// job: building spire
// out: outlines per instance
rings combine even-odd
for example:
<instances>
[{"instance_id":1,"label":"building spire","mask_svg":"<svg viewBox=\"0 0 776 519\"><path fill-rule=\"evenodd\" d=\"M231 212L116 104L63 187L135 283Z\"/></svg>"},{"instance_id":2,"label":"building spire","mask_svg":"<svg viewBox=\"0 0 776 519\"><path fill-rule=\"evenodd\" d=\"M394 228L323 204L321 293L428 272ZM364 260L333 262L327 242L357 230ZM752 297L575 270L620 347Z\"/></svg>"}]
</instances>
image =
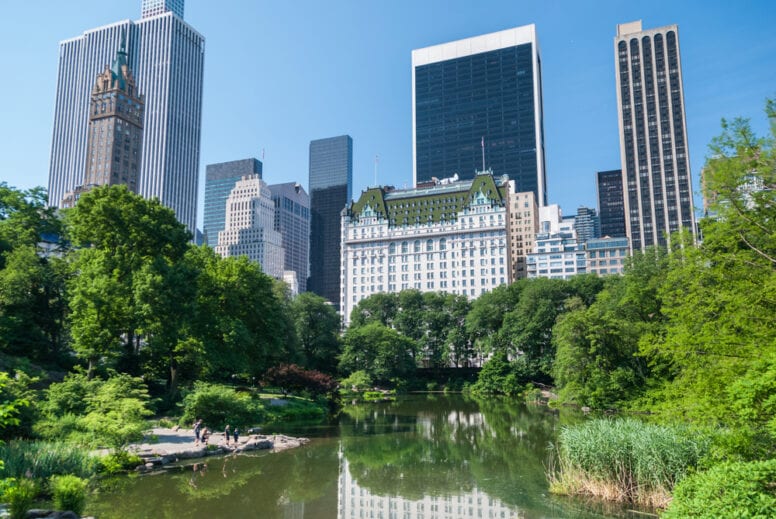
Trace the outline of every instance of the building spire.
<instances>
[{"instance_id":1,"label":"building spire","mask_svg":"<svg viewBox=\"0 0 776 519\"><path fill-rule=\"evenodd\" d=\"M121 89L125 89L126 77L126 71L125 67L128 67L128 56L126 50L126 29L122 28L121 34L120 47L112 64L111 69L113 80L118 82Z\"/></svg>"}]
</instances>

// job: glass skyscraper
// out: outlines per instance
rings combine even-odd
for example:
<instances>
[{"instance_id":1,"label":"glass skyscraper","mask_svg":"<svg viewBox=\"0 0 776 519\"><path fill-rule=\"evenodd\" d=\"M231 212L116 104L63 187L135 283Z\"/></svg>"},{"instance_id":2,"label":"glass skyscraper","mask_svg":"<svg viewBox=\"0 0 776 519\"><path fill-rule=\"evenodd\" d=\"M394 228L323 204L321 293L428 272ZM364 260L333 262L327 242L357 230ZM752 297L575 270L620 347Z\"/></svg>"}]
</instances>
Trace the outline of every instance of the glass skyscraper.
<instances>
[{"instance_id":1,"label":"glass skyscraper","mask_svg":"<svg viewBox=\"0 0 776 519\"><path fill-rule=\"evenodd\" d=\"M307 291L307 279L309 275L310 214L310 203L309 196L300 184L295 182L268 185L275 206L275 212L274 229L281 234L284 253L284 271L295 271L299 292Z\"/></svg>"},{"instance_id":2,"label":"glass skyscraper","mask_svg":"<svg viewBox=\"0 0 776 519\"><path fill-rule=\"evenodd\" d=\"M310 277L306 289L323 297L339 309L340 292L341 213L352 196L353 142L349 135L311 141L309 151L309 181L311 218L310 241Z\"/></svg>"},{"instance_id":3,"label":"glass skyscraper","mask_svg":"<svg viewBox=\"0 0 776 519\"><path fill-rule=\"evenodd\" d=\"M621 157L624 186L624 206L626 230L633 249L642 250L651 245L667 245L666 235L685 228L695 235L695 227L682 80L682 74L677 25L672 25L643 31L641 21L617 25L617 34L614 40Z\"/></svg>"},{"instance_id":4,"label":"glass skyscraper","mask_svg":"<svg viewBox=\"0 0 776 519\"><path fill-rule=\"evenodd\" d=\"M231 191L239 180L244 176L254 175L262 179L262 163L254 158L207 165L206 172L204 203L203 236L206 244L213 248L217 245L218 233L225 229L226 213L226 203Z\"/></svg>"},{"instance_id":5,"label":"glass skyscraper","mask_svg":"<svg viewBox=\"0 0 776 519\"><path fill-rule=\"evenodd\" d=\"M600 233L602 237L626 237L624 202L623 195L623 189L622 170L617 170L601 171L597 173L597 190L598 206L600 222Z\"/></svg>"},{"instance_id":6,"label":"glass skyscraper","mask_svg":"<svg viewBox=\"0 0 776 519\"><path fill-rule=\"evenodd\" d=\"M52 141L49 180L49 204L59 205L64 195L83 182L86 163L90 95L98 74L112 61L122 42L122 34L126 35L129 68L133 71L139 89L145 97L142 151L138 193L147 198L158 197L161 202L174 210L178 218L191 232L195 232L200 145L204 56L204 38L175 13L183 11L183 0L165 2L161 13L144 17L137 21L127 20L87 31L83 35L61 42ZM176 11L168 10L167 5L176 6Z\"/></svg>"},{"instance_id":7,"label":"glass skyscraper","mask_svg":"<svg viewBox=\"0 0 776 519\"><path fill-rule=\"evenodd\" d=\"M496 176L506 174L516 182L517 192L534 192L540 206L548 204L544 152L543 119L541 84L541 62L534 24L412 51L413 133L413 178L415 185L437 178L452 177L456 172L460 179L473 179L477 170L491 169Z\"/></svg>"}]
</instances>

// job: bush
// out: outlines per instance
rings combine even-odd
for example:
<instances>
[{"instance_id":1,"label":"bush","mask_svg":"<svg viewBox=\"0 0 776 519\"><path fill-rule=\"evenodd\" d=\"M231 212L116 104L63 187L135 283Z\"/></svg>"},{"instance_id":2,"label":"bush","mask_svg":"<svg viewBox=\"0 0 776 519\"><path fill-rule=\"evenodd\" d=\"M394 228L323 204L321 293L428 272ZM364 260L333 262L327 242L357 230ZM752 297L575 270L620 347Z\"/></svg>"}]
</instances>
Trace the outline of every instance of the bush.
<instances>
[{"instance_id":1,"label":"bush","mask_svg":"<svg viewBox=\"0 0 776 519\"><path fill-rule=\"evenodd\" d=\"M54 475L72 474L82 477L89 477L97 472L98 460L88 450L76 446L53 442L14 440L0 446L0 457L5 465L4 475L11 477L47 479Z\"/></svg>"},{"instance_id":2,"label":"bush","mask_svg":"<svg viewBox=\"0 0 776 519\"><path fill-rule=\"evenodd\" d=\"M691 517L701 519L713 519L721 517L732 517L754 519L763 519L772 518L776 507L776 458L768 461L727 463L715 466L706 471L689 476L683 480L676 486L673 500L662 517L669 519Z\"/></svg>"},{"instance_id":3,"label":"bush","mask_svg":"<svg viewBox=\"0 0 776 519\"><path fill-rule=\"evenodd\" d=\"M308 392L314 395L324 395L332 392L337 389L338 384L336 380L330 376L315 370L305 370L294 364L286 364L268 369L264 379L266 384L281 388L284 395L290 392Z\"/></svg>"},{"instance_id":4,"label":"bush","mask_svg":"<svg viewBox=\"0 0 776 519\"><path fill-rule=\"evenodd\" d=\"M3 500L9 504L10 516L11 519L22 519L26 516L26 512L31 509L38 491L37 486L33 480L29 479L17 479L9 482L3 493Z\"/></svg>"},{"instance_id":5,"label":"bush","mask_svg":"<svg viewBox=\"0 0 776 519\"><path fill-rule=\"evenodd\" d=\"M687 428L662 426L644 423L633 419L596 419L574 426L565 428L560 432L558 453L559 473L549 475L552 481L551 490L557 493L580 494L590 494L617 501L634 502L656 507L665 505L675 484L697 465L710 449L709 437L691 433Z\"/></svg>"},{"instance_id":6,"label":"bush","mask_svg":"<svg viewBox=\"0 0 776 519\"><path fill-rule=\"evenodd\" d=\"M186 395L183 400L184 412L180 422L181 426L188 427L197 419L202 419L206 427L213 429L223 429L227 424L244 428L260 422L264 414L262 405L248 394L235 392L232 388L220 385L197 382L192 392Z\"/></svg>"},{"instance_id":7,"label":"bush","mask_svg":"<svg viewBox=\"0 0 776 519\"><path fill-rule=\"evenodd\" d=\"M142 464L143 460L138 456L125 451L119 451L100 458L101 472L109 475L113 475L133 469Z\"/></svg>"},{"instance_id":8,"label":"bush","mask_svg":"<svg viewBox=\"0 0 776 519\"><path fill-rule=\"evenodd\" d=\"M71 475L65 475L61 476L53 476L50 481L50 485L53 496L54 505L57 510L64 511L71 511L80 516L85 508L87 489L87 480Z\"/></svg>"},{"instance_id":9,"label":"bush","mask_svg":"<svg viewBox=\"0 0 776 519\"><path fill-rule=\"evenodd\" d=\"M354 372L349 376L341 381L341 386L344 391L363 391L369 389L373 386L373 380L366 371L360 370Z\"/></svg>"}]
</instances>

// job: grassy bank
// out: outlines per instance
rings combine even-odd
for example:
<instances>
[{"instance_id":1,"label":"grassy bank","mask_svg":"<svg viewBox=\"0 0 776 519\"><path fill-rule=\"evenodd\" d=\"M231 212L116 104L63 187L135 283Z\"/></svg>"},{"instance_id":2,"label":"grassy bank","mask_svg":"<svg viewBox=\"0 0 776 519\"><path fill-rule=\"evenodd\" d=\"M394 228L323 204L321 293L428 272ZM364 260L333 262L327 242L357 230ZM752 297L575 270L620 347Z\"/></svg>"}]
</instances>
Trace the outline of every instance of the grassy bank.
<instances>
[{"instance_id":1,"label":"grassy bank","mask_svg":"<svg viewBox=\"0 0 776 519\"><path fill-rule=\"evenodd\" d=\"M692 434L685 428L647 424L634 419L596 419L571 427L566 427L561 431L549 475L551 493L572 495L589 495L608 500L633 503L654 508L663 508L669 503L674 485L693 469L710 448L710 441L705 437Z\"/></svg>"}]
</instances>

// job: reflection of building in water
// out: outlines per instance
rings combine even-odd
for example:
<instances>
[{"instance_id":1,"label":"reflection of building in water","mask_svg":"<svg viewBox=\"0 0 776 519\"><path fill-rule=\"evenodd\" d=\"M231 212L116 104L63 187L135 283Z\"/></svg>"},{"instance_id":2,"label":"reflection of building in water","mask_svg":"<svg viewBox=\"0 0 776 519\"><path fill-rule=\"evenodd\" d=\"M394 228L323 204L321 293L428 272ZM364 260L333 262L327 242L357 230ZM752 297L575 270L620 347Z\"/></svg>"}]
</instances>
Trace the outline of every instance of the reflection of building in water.
<instances>
[{"instance_id":1,"label":"reflection of building in water","mask_svg":"<svg viewBox=\"0 0 776 519\"><path fill-rule=\"evenodd\" d=\"M371 494L369 490L360 487L350 472L347 459L343 455L340 467L338 486L338 519L492 519L520 519L524 517L520 512L493 498L475 488L470 492L455 495L433 496L427 495L419 500L411 500L398 496L383 496Z\"/></svg>"},{"instance_id":2,"label":"reflection of building in water","mask_svg":"<svg viewBox=\"0 0 776 519\"><path fill-rule=\"evenodd\" d=\"M304 519L305 515L305 502L295 502L289 501L287 497L284 496L279 500L278 505L282 511L283 515L282 514L283 519Z\"/></svg>"}]
</instances>

